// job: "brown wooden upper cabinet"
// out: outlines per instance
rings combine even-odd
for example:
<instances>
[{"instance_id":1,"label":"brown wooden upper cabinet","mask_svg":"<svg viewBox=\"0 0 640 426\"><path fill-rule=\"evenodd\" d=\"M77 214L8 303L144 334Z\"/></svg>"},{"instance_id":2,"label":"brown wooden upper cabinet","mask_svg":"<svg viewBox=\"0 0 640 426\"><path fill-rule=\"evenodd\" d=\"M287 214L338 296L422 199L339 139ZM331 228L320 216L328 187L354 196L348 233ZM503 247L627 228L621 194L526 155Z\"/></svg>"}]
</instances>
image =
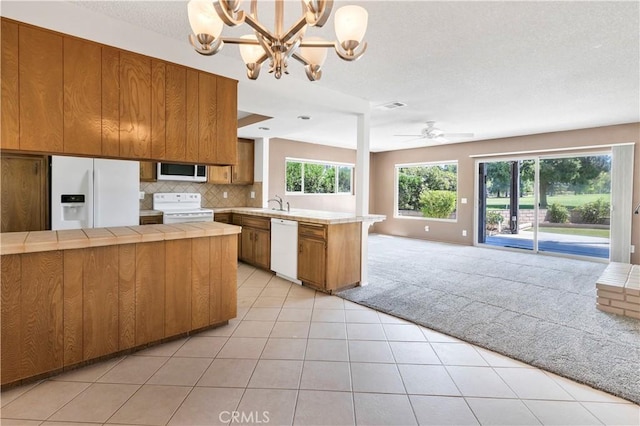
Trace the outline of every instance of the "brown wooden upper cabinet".
<instances>
[{"instance_id":1,"label":"brown wooden upper cabinet","mask_svg":"<svg viewBox=\"0 0 640 426\"><path fill-rule=\"evenodd\" d=\"M238 139L237 148L237 164L230 166L209 166L209 182L219 184L254 184L254 141L250 139Z\"/></svg>"},{"instance_id":2,"label":"brown wooden upper cabinet","mask_svg":"<svg viewBox=\"0 0 640 426\"><path fill-rule=\"evenodd\" d=\"M199 73L199 99L198 103L199 131L199 163L214 164L229 165L237 162L237 81L205 73Z\"/></svg>"},{"instance_id":3,"label":"brown wooden upper cabinet","mask_svg":"<svg viewBox=\"0 0 640 426\"><path fill-rule=\"evenodd\" d=\"M216 76L217 82L216 94L217 102L217 120L216 127L217 133L216 156L216 163L229 165L237 163L237 81L219 76Z\"/></svg>"},{"instance_id":4,"label":"brown wooden upper cabinet","mask_svg":"<svg viewBox=\"0 0 640 426\"><path fill-rule=\"evenodd\" d=\"M163 158L170 161L198 163L198 141L198 101L199 97L198 88L198 72L179 65L167 64L164 83L165 87L164 93L165 97L165 138L162 146L154 143L152 147L154 158ZM163 83L158 80L154 80L154 93L156 92L155 86Z\"/></svg>"},{"instance_id":5,"label":"brown wooden upper cabinet","mask_svg":"<svg viewBox=\"0 0 640 426\"><path fill-rule=\"evenodd\" d=\"M140 181L153 182L157 181L157 162L141 161L139 162L140 168Z\"/></svg>"},{"instance_id":6,"label":"brown wooden upper cabinet","mask_svg":"<svg viewBox=\"0 0 640 426\"><path fill-rule=\"evenodd\" d=\"M102 154L102 104L101 100L102 86L102 50L100 45L80 39L65 37L63 41L64 49L64 75L63 79L64 87L64 95L63 144L64 152L72 152L76 154L97 155Z\"/></svg>"},{"instance_id":7,"label":"brown wooden upper cabinet","mask_svg":"<svg viewBox=\"0 0 640 426\"><path fill-rule=\"evenodd\" d=\"M2 124L0 145L3 149L44 153L59 153L143 160L168 161L215 165L231 165L237 163L237 81L59 33L2 18L1 39L1 92Z\"/></svg>"},{"instance_id":8,"label":"brown wooden upper cabinet","mask_svg":"<svg viewBox=\"0 0 640 426\"><path fill-rule=\"evenodd\" d=\"M1 115L0 146L4 149L19 149L19 93L19 63L18 54L19 36L18 25L13 22L2 20L0 34L1 65L0 82L1 89L0 104Z\"/></svg>"},{"instance_id":9,"label":"brown wooden upper cabinet","mask_svg":"<svg viewBox=\"0 0 640 426\"><path fill-rule=\"evenodd\" d=\"M18 57L19 69L19 144L20 150L53 153L63 153L63 39L61 35L37 28L19 25L19 53Z\"/></svg>"},{"instance_id":10,"label":"brown wooden upper cabinet","mask_svg":"<svg viewBox=\"0 0 640 426\"><path fill-rule=\"evenodd\" d=\"M187 157L186 121L187 115L186 111L187 97L187 93L186 68L174 65L168 64L166 68L165 84L166 108L166 138L161 149L153 144L154 156L164 156L166 159L176 161L184 161Z\"/></svg>"},{"instance_id":11,"label":"brown wooden upper cabinet","mask_svg":"<svg viewBox=\"0 0 640 426\"><path fill-rule=\"evenodd\" d=\"M198 73L199 80L198 84L199 92L198 117L199 131L199 161L206 163L215 163L217 152L217 98L216 94L217 80L215 76L204 73Z\"/></svg>"},{"instance_id":12,"label":"brown wooden upper cabinet","mask_svg":"<svg viewBox=\"0 0 640 426\"><path fill-rule=\"evenodd\" d=\"M102 86L101 96L102 112L102 155L107 156L120 157L120 50L106 46L102 46L102 66L101 70Z\"/></svg>"},{"instance_id":13,"label":"brown wooden upper cabinet","mask_svg":"<svg viewBox=\"0 0 640 426\"><path fill-rule=\"evenodd\" d=\"M151 157L151 59L147 57L133 53L120 51L120 121L119 125L120 145L120 157L127 158L142 159Z\"/></svg>"}]
</instances>

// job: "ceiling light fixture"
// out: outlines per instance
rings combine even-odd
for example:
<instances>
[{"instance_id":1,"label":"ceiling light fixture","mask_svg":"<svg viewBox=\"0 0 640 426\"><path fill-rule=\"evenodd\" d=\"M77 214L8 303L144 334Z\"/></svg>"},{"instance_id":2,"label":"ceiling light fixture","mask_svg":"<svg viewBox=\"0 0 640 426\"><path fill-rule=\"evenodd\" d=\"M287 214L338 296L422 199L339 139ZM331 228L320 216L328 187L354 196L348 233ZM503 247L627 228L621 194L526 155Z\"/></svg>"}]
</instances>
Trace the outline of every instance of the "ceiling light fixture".
<instances>
[{"instance_id":1,"label":"ceiling light fixture","mask_svg":"<svg viewBox=\"0 0 640 426\"><path fill-rule=\"evenodd\" d=\"M328 41L313 37L304 37L308 27L322 27L329 18L334 0L300 0L302 5L302 16L287 30L283 31L284 9L284 0L275 0L275 28L273 33L258 21L257 8L257 0L251 0L250 13L240 10L241 0L190 0L188 4L188 13L190 24L194 34L189 34L189 41L198 53L209 56L218 53L225 43L238 44L241 56L246 65L248 78L254 80L258 78L262 63L269 59L269 71L279 80L283 73L288 74L288 59L292 57L303 64L308 78L312 81L320 80L322 73L321 68L327 56L326 48L334 48L339 57L347 61L357 60L363 55L367 47L367 43L362 41L367 28L368 14L364 8L354 5L343 6L336 11L334 19L337 41ZM254 30L254 34L234 38L220 37L224 24L234 27L245 23Z\"/></svg>"}]
</instances>

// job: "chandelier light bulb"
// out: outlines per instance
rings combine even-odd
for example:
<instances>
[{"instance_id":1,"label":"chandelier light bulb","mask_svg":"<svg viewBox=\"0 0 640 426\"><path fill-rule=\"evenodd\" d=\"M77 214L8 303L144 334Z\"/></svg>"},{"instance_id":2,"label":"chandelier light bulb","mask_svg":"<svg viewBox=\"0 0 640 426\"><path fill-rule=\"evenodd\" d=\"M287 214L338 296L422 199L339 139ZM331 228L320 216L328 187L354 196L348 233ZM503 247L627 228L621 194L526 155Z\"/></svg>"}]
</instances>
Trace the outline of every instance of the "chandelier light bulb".
<instances>
[{"instance_id":1,"label":"chandelier light bulb","mask_svg":"<svg viewBox=\"0 0 640 426\"><path fill-rule=\"evenodd\" d=\"M366 32L368 21L368 12L363 8L356 5L349 5L339 8L335 13L335 30L338 41L342 44L343 43L353 41L361 43Z\"/></svg>"},{"instance_id":2,"label":"chandelier light bulb","mask_svg":"<svg viewBox=\"0 0 640 426\"><path fill-rule=\"evenodd\" d=\"M323 47L309 47L302 46L300 49L300 55L304 58L309 62L314 65L322 66L327 58L327 49ZM318 37L307 37L304 41L322 41L322 38Z\"/></svg>"},{"instance_id":3,"label":"chandelier light bulb","mask_svg":"<svg viewBox=\"0 0 640 426\"><path fill-rule=\"evenodd\" d=\"M188 16L191 28L195 35L203 34L207 34L216 39L220 36L224 25L214 8L212 1L202 0L190 0L187 7L188 9Z\"/></svg>"},{"instance_id":4,"label":"chandelier light bulb","mask_svg":"<svg viewBox=\"0 0 640 426\"><path fill-rule=\"evenodd\" d=\"M265 52L261 45L257 44L240 44L239 48L241 56L245 64L250 64L257 63L259 59L263 56ZM249 40L253 40L257 42L257 37L254 35L242 35L241 39Z\"/></svg>"}]
</instances>

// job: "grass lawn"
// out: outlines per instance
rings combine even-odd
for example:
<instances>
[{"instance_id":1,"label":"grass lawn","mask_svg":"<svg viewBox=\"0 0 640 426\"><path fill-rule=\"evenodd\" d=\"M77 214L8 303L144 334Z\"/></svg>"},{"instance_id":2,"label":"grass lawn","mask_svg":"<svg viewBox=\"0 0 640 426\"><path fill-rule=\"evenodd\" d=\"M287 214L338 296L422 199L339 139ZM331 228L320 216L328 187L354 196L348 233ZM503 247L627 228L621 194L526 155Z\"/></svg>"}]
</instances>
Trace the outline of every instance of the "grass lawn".
<instances>
[{"instance_id":1,"label":"grass lawn","mask_svg":"<svg viewBox=\"0 0 640 426\"><path fill-rule=\"evenodd\" d=\"M607 229L599 229L577 228L567 228L561 227L557 228L553 227L540 227L539 232L562 234L575 235L608 238L610 237L610 231ZM533 228L523 229L524 232L533 232Z\"/></svg>"},{"instance_id":2,"label":"grass lawn","mask_svg":"<svg viewBox=\"0 0 640 426\"><path fill-rule=\"evenodd\" d=\"M568 208L574 208L586 203L595 201L602 197L606 201L610 201L610 194L579 194L577 195L567 194L555 195L547 197L548 204L556 202ZM487 198L487 209L501 209L508 208L509 204L509 198L503 197L499 198ZM529 196L521 197L519 201L521 209L533 209L534 200L533 195Z\"/></svg>"}]
</instances>

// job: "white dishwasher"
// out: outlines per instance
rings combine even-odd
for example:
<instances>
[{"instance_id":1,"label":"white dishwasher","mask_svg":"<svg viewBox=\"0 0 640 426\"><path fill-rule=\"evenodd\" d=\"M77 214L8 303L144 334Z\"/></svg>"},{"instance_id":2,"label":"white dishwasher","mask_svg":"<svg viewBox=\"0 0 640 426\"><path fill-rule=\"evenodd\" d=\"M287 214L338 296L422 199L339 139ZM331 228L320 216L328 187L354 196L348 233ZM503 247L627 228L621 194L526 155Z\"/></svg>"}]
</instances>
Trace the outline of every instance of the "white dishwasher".
<instances>
[{"instance_id":1,"label":"white dishwasher","mask_svg":"<svg viewBox=\"0 0 640 426\"><path fill-rule=\"evenodd\" d=\"M298 242L298 222L296 221L273 218L271 220L271 270L281 277L301 285L301 283L297 278Z\"/></svg>"}]
</instances>

